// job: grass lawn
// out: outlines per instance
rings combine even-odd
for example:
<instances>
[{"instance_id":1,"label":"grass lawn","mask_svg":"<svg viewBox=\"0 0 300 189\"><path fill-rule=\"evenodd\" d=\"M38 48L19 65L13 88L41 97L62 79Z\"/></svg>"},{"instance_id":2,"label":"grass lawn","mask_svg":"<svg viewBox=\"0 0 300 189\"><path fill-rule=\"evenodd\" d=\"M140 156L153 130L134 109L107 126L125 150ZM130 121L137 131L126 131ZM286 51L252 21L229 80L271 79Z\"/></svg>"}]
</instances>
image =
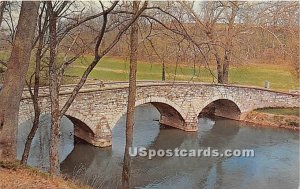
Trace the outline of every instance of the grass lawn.
<instances>
[{"instance_id":1,"label":"grass lawn","mask_svg":"<svg viewBox=\"0 0 300 189\"><path fill-rule=\"evenodd\" d=\"M278 115L293 115L300 116L299 113L300 115L300 109L298 108L262 108L264 109L260 109L254 110L258 112L273 114Z\"/></svg>"},{"instance_id":2,"label":"grass lawn","mask_svg":"<svg viewBox=\"0 0 300 189\"><path fill-rule=\"evenodd\" d=\"M230 84L237 84L242 85L263 87L266 80L270 81L270 88L279 91L287 91L290 89L299 89L299 82L292 75L289 71L289 67L285 65L257 64L243 64L236 66L230 66L229 79ZM89 78L107 81L124 81L128 80L129 65L128 61L116 58L104 57L98 64L89 76ZM188 81L192 80L196 82L212 82L217 80L211 74L217 75L213 65L212 73L202 66L196 66L195 69L191 66L185 65L178 65L178 68L174 65L166 65L166 79L170 81L174 80L179 81ZM139 62L138 67L137 80L161 80L162 65L158 63ZM87 55L83 58L79 59L66 70L66 76L63 83L74 83L74 77L80 77L83 73L85 69L92 60L93 56ZM0 58L4 60L8 58L8 53L0 52ZM29 69L29 74L34 72L34 64L32 64Z\"/></svg>"},{"instance_id":3,"label":"grass lawn","mask_svg":"<svg viewBox=\"0 0 300 189\"><path fill-rule=\"evenodd\" d=\"M287 66L279 65L262 64L262 65L254 64L256 65L241 65L230 68L229 77L229 83L234 84L264 87L264 81L269 80L271 89L283 91L287 91L290 89L299 89L299 84L289 71ZM128 80L129 64L127 61L114 58L104 57L91 73L89 77L95 79L99 79L107 81L123 81ZM199 66L194 69L192 66L178 66L176 70L176 65L166 65L166 80L175 80L179 81L184 80L188 81L192 80L196 82L211 82L216 81L209 70ZM153 63L153 64L145 62L138 62L138 72L137 74L138 80L161 80L161 72L162 68L161 64ZM70 76L81 76L87 66L91 61L91 57L86 57L85 59L77 60L76 63L67 69L66 74ZM216 70L212 70L213 74L216 75Z\"/></svg>"}]
</instances>

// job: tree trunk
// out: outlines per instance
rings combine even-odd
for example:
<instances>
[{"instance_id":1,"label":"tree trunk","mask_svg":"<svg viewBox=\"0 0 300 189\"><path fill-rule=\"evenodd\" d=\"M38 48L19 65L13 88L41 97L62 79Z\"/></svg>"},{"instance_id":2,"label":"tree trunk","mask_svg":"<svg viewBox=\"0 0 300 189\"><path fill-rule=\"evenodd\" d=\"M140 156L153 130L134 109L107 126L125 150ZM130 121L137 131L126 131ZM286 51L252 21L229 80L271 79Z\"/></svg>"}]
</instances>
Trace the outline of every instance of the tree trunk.
<instances>
[{"instance_id":1,"label":"tree trunk","mask_svg":"<svg viewBox=\"0 0 300 189\"><path fill-rule=\"evenodd\" d=\"M34 107L34 118L33 125L29 134L26 141L24 150L21 161L22 164L27 164L28 157L29 155L31 145L34 137L38 128L39 124L40 110L38 97L39 93L40 80L41 60L43 45L43 35L39 37L39 43L38 48L36 54L36 61L35 74L34 87L34 91L31 95ZM29 85L29 90L31 90L31 88Z\"/></svg>"},{"instance_id":2,"label":"tree trunk","mask_svg":"<svg viewBox=\"0 0 300 189\"><path fill-rule=\"evenodd\" d=\"M165 62L163 60L162 65L162 81L165 81Z\"/></svg>"},{"instance_id":3,"label":"tree trunk","mask_svg":"<svg viewBox=\"0 0 300 189\"><path fill-rule=\"evenodd\" d=\"M209 39L208 45L210 50L211 50L213 55L214 55L216 61L217 67L217 75L218 83L223 83L223 64L218 51L217 47L214 45L215 41L214 37L213 36L213 31L210 27L210 29L206 31L207 36Z\"/></svg>"},{"instance_id":4,"label":"tree trunk","mask_svg":"<svg viewBox=\"0 0 300 189\"><path fill-rule=\"evenodd\" d=\"M3 18L3 14L7 3L6 1L2 1L1 3L0 1L0 26L1 26Z\"/></svg>"},{"instance_id":5,"label":"tree trunk","mask_svg":"<svg viewBox=\"0 0 300 189\"><path fill-rule=\"evenodd\" d=\"M51 121L50 144L50 158L49 156L50 162L50 169L49 171L51 175L60 175L59 154L59 150L60 128L60 117L59 102L59 98L58 75L56 65L56 55L57 39L56 30L57 16L53 9L51 0L50 2L47 2L47 8L49 12L50 19L49 20L49 26L50 44L50 48L49 71L49 76L50 80L49 82L49 86L51 105Z\"/></svg>"},{"instance_id":6,"label":"tree trunk","mask_svg":"<svg viewBox=\"0 0 300 189\"><path fill-rule=\"evenodd\" d=\"M223 83L223 78L224 80L223 76L223 72L221 59L218 57L216 57L217 69L218 84L219 83L223 84L221 83Z\"/></svg>"},{"instance_id":7,"label":"tree trunk","mask_svg":"<svg viewBox=\"0 0 300 189\"><path fill-rule=\"evenodd\" d=\"M130 187L130 178L131 162L131 158L129 154L129 148L132 147L133 134L134 118L135 103L136 97L136 78L137 66L137 62L138 34L138 25L136 20L131 27L130 44L131 49L130 58L130 67L129 86L128 103L127 107L126 128L126 141L124 157L123 163L122 182L122 188L125 189L129 189ZM138 11L139 3L138 1L133 1L133 11L136 12Z\"/></svg>"},{"instance_id":8,"label":"tree trunk","mask_svg":"<svg viewBox=\"0 0 300 189\"><path fill-rule=\"evenodd\" d=\"M16 142L18 121L18 117L19 107L25 80L26 75L30 61L30 57L34 38L37 20L39 6L40 2L35 2L23 1L21 7L19 19L16 31L16 35L14 40L10 58L9 59L7 69L5 73L4 79L4 83L3 88L0 93L0 158L14 160L12 159L16 159Z\"/></svg>"},{"instance_id":9,"label":"tree trunk","mask_svg":"<svg viewBox=\"0 0 300 189\"><path fill-rule=\"evenodd\" d=\"M234 24L235 20L238 10L238 6L237 2L231 2L231 14L228 20L228 26L226 39L225 46L224 62L223 67L223 83L228 84L229 76L229 68L231 60L233 44Z\"/></svg>"},{"instance_id":10,"label":"tree trunk","mask_svg":"<svg viewBox=\"0 0 300 189\"><path fill-rule=\"evenodd\" d=\"M230 57L230 53L229 51L225 51L225 54L223 68L223 82L224 84L228 84L229 73Z\"/></svg>"}]
</instances>

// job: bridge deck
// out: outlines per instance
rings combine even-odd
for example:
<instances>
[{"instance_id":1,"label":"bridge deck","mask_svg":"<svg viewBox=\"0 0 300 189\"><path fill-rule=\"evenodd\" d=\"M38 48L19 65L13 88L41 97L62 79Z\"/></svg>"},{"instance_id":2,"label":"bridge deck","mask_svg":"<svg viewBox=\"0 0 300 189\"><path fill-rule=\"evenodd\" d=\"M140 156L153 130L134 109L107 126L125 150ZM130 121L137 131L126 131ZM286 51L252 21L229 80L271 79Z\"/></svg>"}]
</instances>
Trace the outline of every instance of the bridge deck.
<instances>
[{"instance_id":1,"label":"bridge deck","mask_svg":"<svg viewBox=\"0 0 300 189\"><path fill-rule=\"evenodd\" d=\"M141 87L148 86L160 86L164 85L168 86L173 85L193 85L222 86L231 87L248 88L266 91L292 95L299 96L300 96L300 94L298 93L290 93L286 92L276 91L255 86L232 85L221 84L211 83L198 82L178 81L164 81L166 82L160 81L137 81L137 86ZM79 92L81 93L94 91L105 90L115 89L122 88L127 88L128 86L128 82L96 82L92 83L87 83L83 85ZM60 94L68 94L72 93L73 90L76 85L77 84L70 84L68 85L62 85L60 89ZM39 94L39 96L49 96L49 88L47 87L40 87ZM30 98L30 94L28 90L24 90L22 97L22 99L26 99Z\"/></svg>"}]
</instances>

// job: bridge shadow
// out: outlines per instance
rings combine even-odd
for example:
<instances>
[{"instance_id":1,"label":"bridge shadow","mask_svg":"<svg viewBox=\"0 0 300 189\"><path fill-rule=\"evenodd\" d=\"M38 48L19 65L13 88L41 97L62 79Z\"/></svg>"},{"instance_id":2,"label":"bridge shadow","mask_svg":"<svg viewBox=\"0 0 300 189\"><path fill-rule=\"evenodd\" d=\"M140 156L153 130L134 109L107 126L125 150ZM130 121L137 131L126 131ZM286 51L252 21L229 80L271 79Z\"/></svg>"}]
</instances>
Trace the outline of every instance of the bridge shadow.
<instances>
[{"instance_id":1,"label":"bridge shadow","mask_svg":"<svg viewBox=\"0 0 300 189\"><path fill-rule=\"evenodd\" d=\"M241 111L237 104L234 102L230 100L226 99L219 99L209 103L208 105L203 108L199 114L200 116L205 117L217 116L235 120L239 120L240 119Z\"/></svg>"},{"instance_id":2,"label":"bridge shadow","mask_svg":"<svg viewBox=\"0 0 300 189\"><path fill-rule=\"evenodd\" d=\"M93 139L95 138L95 134L86 123L85 123L79 119L75 117L68 115L65 116L73 123L74 131L74 135L76 138L78 142L87 142L91 144L93 144Z\"/></svg>"},{"instance_id":3,"label":"bridge shadow","mask_svg":"<svg viewBox=\"0 0 300 189\"><path fill-rule=\"evenodd\" d=\"M159 110L151 104L145 104L137 107L135 113L135 121L133 142L133 146L140 147L144 147L154 149L158 149L158 148L162 149L173 148L179 147L184 140L184 138L192 134L172 127L161 124L158 121L161 115ZM112 134L112 150L123 155L123 148L125 144L125 126L126 116L124 115L117 123L116 127L114 127ZM176 136L176 140L171 140Z\"/></svg>"},{"instance_id":4,"label":"bridge shadow","mask_svg":"<svg viewBox=\"0 0 300 189\"><path fill-rule=\"evenodd\" d=\"M191 177L196 177L195 180L199 180L199 187L204 189L204 186L209 186L222 185L222 176L224 171L222 166L224 157L220 159L212 157L171 157L154 157L150 160L148 160L144 157L133 157L132 169L137 170L146 169L143 174L148 176L140 179L139 175L135 175L139 180L135 182L137 186L146 186L149 184L149 180L158 180L181 174L177 171L181 169L183 174L180 178L185 178L184 174L186 170L194 170ZM209 147L215 149L222 151L222 149L230 148L230 144L235 137L239 132L240 127L237 121L229 120L222 118L214 118L215 120L204 118L211 121L212 124L206 124L206 128L201 127L202 119L199 120L199 133L191 133L173 129L161 129L154 143L147 148L156 150L163 149L173 149L177 148L190 150L191 149L205 149ZM158 169L161 171L156 171ZM230 124L234 123L234 125Z\"/></svg>"},{"instance_id":5,"label":"bridge shadow","mask_svg":"<svg viewBox=\"0 0 300 189\"><path fill-rule=\"evenodd\" d=\"M93 179L97 178L103 182L104 186L116 187L114 183L112 186L110 179L114 178L119 179L121 178L123 158L123 154L125 143L125 115L118 122L112 133L113 135L112 140L112 148L97 148L87 143L81 142L77 144L72 152L61 165L61 168L63 172L73 176L82 175L79 177L86 177L90 182L94 182ZM173 128L162 128L158 121L157 121L160 115L159 111L151 105L145 105L137 107L136 112L134 132L134 146L143 146L149 149L170 149L180 147L189 134L186 132ZM138 157L133 157L132 171L134 172L142 170L146 167L151 167L152 161L146 159L142 159ZM153 160L163 164L168 160L158 159ZM140 179L141 183L147 184L148 181ZM171 140L176 136L176 140ZM108 177L103 176L108 174ZM117 180L112 182L118 182Z\"/></svg>"},{"instance_id":6,"label":"bridge shadow","mask_svg":"<svg viewBox=\"0 0 300 189\"><path fill-rule=\"evenodd\" d=\"M200 117L199 122L199 129L203 129L205 131L203 132L199 132L199 144L204 147L206 147L219 148L228 146L229 142L239 133L240 128L240 124L238 121L230 120L229 119L215 116L208 118L204 117ZM205 122L211 122L211 124L205 124ZM206 128L201 127L202 125L206 125Z\"/></svg>"},{"instance_id":7,"label":"bridge shadow","mask_svg":"<svg viewBox=\"0 0 300 189\"><path fill-rule=\"evenodd\" d=\"M173 128L167 127L169 128L161 128L159 133L157 137L156 137L154 141L149 147L151 149L165 149L163 150L170 149L174 149L181 146L184 141L188 138L190 137L191 138L196 136L196 134L188 132L187 132ZM172 140L174 139L174 136L176 136L176 140Z\"/></svg>"},{"instance_id":8,"label":"bridge shadow","mask_svg":"<svg viewBox=\"0 0 300 189\"><path fill-rule=\"evenodd\" d=\"M61 165L61 168L63 172L71 173L75 175L76 174L78 174L80 170L83 171L89 170L91 168L95 167L95 163L97 166L97 168L101 167L105 167L105 161L106 161L112 157L112 152L110 148L101 148L95 147L88 143L83 141L80 141L82 142L76 144L73 151L70 153ZM84 169L86 170L81 170Z\"/></svg>"},{"instance_id":9,"label":"bridge shadow","mask_svg":"<svg viewBox=\"0 0 300 189\"><path fill-rule=\"evenodd\" d=\"M143 146L149 149L173 149L177 148L186 149L199 149L204 147L223 148L228 146L230 142L239 131L238 125L230 126L226 125L226 119L221 118L213 124L204 124L210 126L201 127L201 118L199 124L199 133L191 133L172 128L160 128L161 125L156 121L159 116L159 112L153 108L143 107L137 107L134 131L135 146ZM62 165L62 170L70 174L77 175L82 174L83 177L88 177L91 181L98 174L101 179L108 183L110 182L108 178L103 178L103 175L109 175L109 178L120 179L122 167L123 154L122 153L125 142L121 140L125 138L125 117L122 117L113 131L113 148L100 148L94 147L88 144L80 144L75 146L74 150ZM170 175L176 175L178 170L188 170L195 169L194 176L201 178L199 182L202 187L204 183L210 182L209 179L213 175L222 175L222 162L216 164L214 160L210 160L199 158L165 157L155 157L149 161L146 157L133 157L132 162L133 186L146 186L151 181L167 177ZM222 183L221 178L218 178L218 184ZM80 170L80 167L84 167L85 170ZM139 177L142 173L145 177ZM174 166L171 170L170 165ZM222 137L226 139L222 141ZM201 135L200 140L198 135ZM161 171L165 169L167 171Z\"/></svg>"}]
</instances>

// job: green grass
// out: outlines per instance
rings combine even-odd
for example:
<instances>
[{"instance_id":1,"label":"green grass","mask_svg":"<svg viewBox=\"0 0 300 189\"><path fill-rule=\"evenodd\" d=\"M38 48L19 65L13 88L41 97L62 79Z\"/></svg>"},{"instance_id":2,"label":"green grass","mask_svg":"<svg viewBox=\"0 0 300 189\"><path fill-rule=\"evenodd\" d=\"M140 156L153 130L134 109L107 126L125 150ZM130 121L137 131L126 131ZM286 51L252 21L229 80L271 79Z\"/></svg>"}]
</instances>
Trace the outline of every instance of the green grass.
<instances>
[{"instance_id":1,"label":"green grass","mask_svg":"<svg viewBox=\"0 0 300 189\"><path fill-rule=\"evenodd\" d=\"M230 68L229 77L229 82L232 84L236 84L263 87L266 80L270 81L270 87L275 90L286 91L290 89L299 89L299 84L289 71L288 66L263 64L261 65L256 64L254 65L241 65ZM129 65L128 62L120 59L105 57L99 63L92 72L89 77L94 79L98 79L110 81L123 81L128 80ZM175 75L176 65L166 65L166 80L192 80L198 82L212 82L217 80L211 75L209 70L199 66L193 69L193 66L183 65L177 67L176 76ZM162 68L161 64L144 62L138 62L138 71L137 76L138 80L161 80L161 72ZM66 73L71 76L81 76L85 68L91 61L91 57L86 57L85 59L79 60L71 67L67 71ZM216 70L212 70L213 74L216 75Z\"/></svg>"},{"instance_id":2,"label":"green grass","mask_svg":"<svg viewBox=\"0 0 300 189\"><path fill-rule=\"evenodd\" d=\"M230 71L230 83L245 85L262 86L264 86L264 83L266 80L270 82L270 85L271 89L282 90L295 89L299 89L299 83L296 78L294 78L292 74L290 72L287 67L280 65L256 65L258 64L245 67L247 66L241 66L236 68L232 68Z\"/></svg>"},{"instance_id":3,"label":"green grass","mask_svg":"<svg viewBox=\"0 0 300 189\"><path fill-rule=\"evenodd\" d=\"M243 64L236 66L230 66L229 79L230 84L237 84L242 85L263 87L266 80L270 81L270 88L279 91L285 91L299 89L299 83L289 71L290 68L286 65L256 64ZM128 80L129 64L126 60L108 57L104 57L90 74L88 78L109 81L124 81ZM216 81L209 70L199 65L194 69L192 65L178 65L178 68L174 65L166 65L166 80L188 81L192 80L196 82L211 82ZM162 65L158 63L138 62L138 67L137 80L161 80ZM66 75L69 76L64 78L64 83L74 83L74 77L81 77L86 67L92 62L93 56L87 55L83 58L79 59L66 70ZM8 53L0 52L0 59L8 59ZM32 63L29 69L28 77L34 71L34 64ZM216 76L216 71L215 69L211 71ZM60 56L57 61L62 61ZM215 68L212 64L211 68Z\"/></svg>"},{"instance_id":4,"label":"green grass","mask_svg":"<svg viewBox=\"0 0 300 189\"><path fill-rule=\"evenodd\" d=\"M89 77L95 79L109 80L118 81L123 81L128 80L129 67L129 63L123 60L110 58L105 56L99 63L91 73ZM152 64L144 62L138 62L138 71L137 76L138 80L161 80L162 65L158 64ZM192 79L193 74L194 70L186 66L178 66L176 76L175 78L175 74L176 66L166 66L166 76L167 80L183 80L188 80ZM82 76L85 67L92 61L88 58L84 58L86 59L76 61L76 63L69 68L66 72L67 75L78 76ZM195 77L194 80L199 81L205 80L210 82L211 76L207 70L201 68L200 74L203 74L202 77Z\"/></svg>"},{"instance_id":5,"label":"green grass","mask_svg":"<svg viewBox=\"0 0 300 189\"><path fill-rule=\"evenodd\" d=\"M254 110L258 112L273 114L278 115L293 115L300 116L299 113L300 115L300 109L298 108L262 108L264 109L260 109Z\"/></svg>"}]
</instances>

